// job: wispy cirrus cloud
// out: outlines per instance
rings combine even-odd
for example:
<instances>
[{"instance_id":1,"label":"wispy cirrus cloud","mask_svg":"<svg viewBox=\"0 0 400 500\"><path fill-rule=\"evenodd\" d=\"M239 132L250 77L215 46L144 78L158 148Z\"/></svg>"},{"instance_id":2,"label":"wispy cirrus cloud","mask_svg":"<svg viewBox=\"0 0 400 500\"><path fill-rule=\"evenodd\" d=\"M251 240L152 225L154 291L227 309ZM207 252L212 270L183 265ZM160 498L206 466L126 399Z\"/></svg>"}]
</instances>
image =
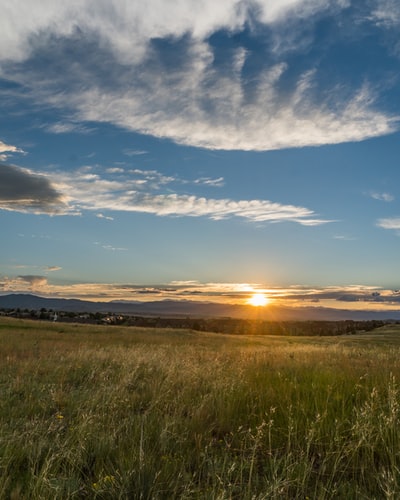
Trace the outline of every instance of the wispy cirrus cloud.
<instances>
[{"instance_id":1,"label":"wispy cirrus cloud","mask_svg":"<svg viewBox=\"0 0 400 500\"><path fill-rule=\"evenodd\" d=\"M131 169L129 172L130 174L139 178L139 183L151 185L152 189L157 189L161 186L175 182L179 181L180 179L174 176L164 174L156 170Z\"/></svg>"},{"instance_id":2,"label":"wispy cirrus cloud","mask_svg":"<svg viewBox=\"0 0 400 500\"><path fill-rule=\"evenodd\" d=\"M90 134L96 129L85 126L80 123L68 122L58 122L53 124L46 126L46 130L52 133L57 134L77 133L80 134Z\"/></svg>"},{"instance_id":3,"label":"wispy cirrus cloud","mask_svg":"<svg viewBox=\"0 0 400 500\"><path fill-rule=\"evenodd\" d=\"M233 70L230 76L221 75L212 67L213 56L208 47L204 46L200 49L192 47L195 53L186 67L172 75L162 74L161 69L155 75L150 61L136 81L134 75L132 84L122 92L113 90L108 91L94 84L89 90L71 96L71 102L81 120L108 121L130 130L163 138L169 138L180 144L189 145L211 149L236 150L270 150L311 145L333 144L350 141L358 141L396 131L398 118L389 116L374 107L375 93L366 86L355 90L351 98L344 101L338 94L336 102L317 102L313 90L317 83L316 75L307 71L299 75L291 92L282 92L282 85L289 68L286 63L280 63L260 71L249 96L246 83L241 75ZM171 98L170 90L173 81L177 91L177 98Z\"/></svg>"},{"instance_id":4,"label":"wispy cirrus cloud","mask_svg":"<svg viewBox=\"0 0 400 500\"><path fill-rule=\"evenodd\" d=\"M76 210L117 211L122 211L147 213L162 216L180 217L184 216L197 217L205 217L215 220L220 220L232 217L239 217L254 222L276 222L291 221L307 226L320 225L331 221L319 218L311 209L303 207L278 203L267 200L241 200L208 198L203 196L173 193L165 194L157 194L151 191L139 190L136 180L107 180L97 174L71 175L60 173L57 178L57 187L63 192L68 193L70 207Z\"/></svg>"},{"instance_id":5,"label":"wispy cirrus cloud","mask_svg":"<svg viewBox=\"0 0 400 500\"><path fill-rule=\"evenodd\" d=\"M137 156L141 156L149 153L148 152L148 151L143 150L131 149L124 149L123 152L125 155L130 157Z\"/></svg>"},{"instance_id":6,"label":"wispy cirrus cloud","mask_svg":"<svg viewBox=\"0 0 400 500\"><path fill-rule=\"evenodd\" d=\"M209 199L192 195L179 195L175 194L157 195L135 193L125 199L124 210L150 213L161 216L178 216L207 217L217 221L230 217L241 217L256 222L272 222L293 221L304 225L321 224L329 221L316 220L315 215L312 211L303 207L274 203L267 200L242 200L238 201L227 199Z\"/></svg>"},{"instance_id":7,"label":"wispy cirrus cloud","mask_svg":"<svg viewBox=\"0 0 400 500\"><path fill-rule=\"evenodd\" d=\"M100 242L94 242L95 245L99 246L105 250L110 251L116 252L119 251L127 251L128 249L124 247L116 247L110 244L103 244Z\"/></svg>"},{"instance_id":8,"label":"wispy cirrus cloud","mask_svg":"<svg viewBox=\"0 0 400 500\"><path fill-rule=\"evenodd\" d=\"M395 0L376 0L373 4L374 6L371 13L371 18L376 22L387 27L394 27L400 25L400 7L399 3Z\"/></svg>"},{"instance_id":9,"label":"wispy cirrus cloud","mask_svg":"<svg viewBox=\"0 0 400 500\"><path fill-rule=\"evenodd\" d=\"M145 184L149 185L153 189L159 189L165 185L174 183L188 185L188 184L201 185L211 187L222 187L224 184L224 177L219 177L215 178L209 177L202 177L192 180L185 179L175 175L166 175L156 170L131 169L126 172L129 174L135 176ZM118 173L125 173L124 169L120 169ZM117 169L112 169L112 171L117 173ZM107 169L109 173L111 169Z\"/></svg>"},{"instance_id":10,"label":"wispy cirrus cloud","mask_svg":"<svg viewBox=\"0 0 400 500\"><path fill-rule=\"evenodd\" d=\"M246 1L238 0L220 0L217 6L213 0L177 2L167 4L154 0L141 0L129 3L122 3L118 0L99 1L89 0L73 0L66 2L59 0L31 0L28 5L25 0L14 0L3 13L0 34L0 59L27 59L42 35L55 34L66 37L75 35L77 27L83 32L98 36L103 44L110 45L114 53L125 63L138 60L145 53L147 44L150 39L169 37L180 37L188 33L196 39L203 39L219 29L234 31L243 28L246 23L256 12L262 22L268 24L281 20L285 14L295 12L298 17L308 16L331 5L347 3L327 0L276 0L272 2L265 0Z\"/></svg>"},{"instance_id":11,"label":"wispy cirrus cloud","mask_svg":"<svg viewBox=\"0 0 400 500\"><path fill-rule=\"evenodd\" d=\"M67 106L76 121L108 122L136 132L171 139L180 144L214 149L259 151L356 141L389 133L397 129L398 117L379 109L379 86L370 85L368 75L349 86L348 80L332 82L329 88L321 88L320 56L307 60L303 58L314 38L314 29L321 16L331 20L345 15L347 7L356 5L348 0L286 0L220 1L217 6L210 0L179 2L167 6L156 0L126 4L115 0L93 4L93 0L30 2L28 9L30 14L21 19L21 0L15 0L0 22L0 59L4 76L21 84L33 100L63 109ZM250 44L233 43L224 56L224 64L218 64L220 57L211 40L213 34L222 33L228 38L234 33L243 32L245 27L254 41L260 32L273 42L264 45L264 58L255 61ZM374 20L384 15L383 2L374 2L366 9ZM53 131L66 132L71 124L56 124ZM303 65L293 64L293 53L302 57ZM42 55L54 64L41 66ZM141 150L126 150L128 155L143 154Z\"/></svg>"}]
</instances>

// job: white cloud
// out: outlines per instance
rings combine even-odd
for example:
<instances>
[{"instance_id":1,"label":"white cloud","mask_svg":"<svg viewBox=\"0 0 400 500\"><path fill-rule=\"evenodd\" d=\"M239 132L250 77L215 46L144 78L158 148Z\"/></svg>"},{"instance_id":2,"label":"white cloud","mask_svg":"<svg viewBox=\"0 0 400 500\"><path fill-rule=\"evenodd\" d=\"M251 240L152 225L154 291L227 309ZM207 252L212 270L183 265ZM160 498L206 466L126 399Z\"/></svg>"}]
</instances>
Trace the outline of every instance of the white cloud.
<instances>
[{"instance_id":1,"label":"white cloud","mask_svg":"<svg viewBox=\"0 0 400 500\"><path fill-rule=\"evenodd\" d=\"M47 278L43 276L35 275L26 275L22 276L18 276L18 279L29 284L32 289L37 289L42 287L43 286L47 285Z\"/></svg>"},{"instance_id":2,"label":"white cloud","mask_svg":"<svg viewBox=\"0 0 400 500\"><path fill-rule=\"evenodd\" d=\"M124 247L114 247L113 245L107 244L103 244L100 242L96 241L95 243L94 241L94 245L100 246L102 248L108 251L127 251L128 249Z\"/></svg>"},{"instance_id":3,"label":"white cloud","mask_svg":"<svg viewBox=\"0 0 400 500\"><path fill-rule=\"evenodd\" d=\"M6 161L9 155L9 154L18 153L25 153L23 150L15 146L11 145L9 145L0 140L0 161Z\"/></svg>"},{"instance_id":4,"label":"white cloud","mask_svg":"<svg viewBox=\"0 0 400 500\"><path fill-rule=\"evenodd\" d=\"M223 177L213 178L204 177L202 178L197 179L193 182L196 184L205 185L215 187L220 187L224 186L224 179Z\"/></svg>"},{"instance_id":5,"label":"white cloud","mask_svg":"<svg viewBox=\"0 0 400 500\"><path fill-rule=\"evenodd\" d=\"M131 169L130 174L138 176L143 177L142 179L137 179L133 182L135 182L136 186L145 185L154 189L158 189L162 186L181 180L173 176L164 175L160 172L156 170L151 170Z\"/></svg>"},{"instance_id":6,"label":"white cloud","mask_svg":"<svg viewBox=\"0 0 400 500\"><path fill-rule=\"evenodd\" d=\"M345 241L355 241L356 239L356 238L344 235L335 235L334 234L333 239Z\"/></svg>"},{"instance_id":7,"label":"white cloud","mask_svg":"<svg viewBox=\"0 0 400 500\"><path fill-rule=\"evenodd\" d=\"M378 220L377 222L377 226L386 229L399 231L400 229L400 217L393 217L391 218L383 218Z\"/></svg>"},{"instance_id":8,"label":"white cloud","mask_svg":"<svg viewBox=\"0 0 400 500\"><path fill-rule=\"evenodd\" d=\"M1 141L0 142L0 151L1 153L6 152L13 152L17 151L17 148L14 146L8 145Z\"/></svg>"},{"instance_id":9,"label":"white cloud","mask_svg":"<svg viewBox=\"0 0 400 500\"><path fill-rule=\"evenodd\" d=\"M111 245L102 245L102 248L106 250L113 251L126 251L129 249L122 247L115 247Z\"/></svg>"},{"instance_id":10,"label":"white cloud","mask_svg":"<svg viewBox=\"0 0 400 500\"><path fill-rule=\"evenodd\" d=\"M372 192L371 195L372 198L380 201L389 202L393 201L395 199L394 196L388 193L382 192L383 193L376 192Z\"/></svg>"},{"instance_id":11,"label":"white cloud","mask_svg":"<svg viewBox=\"0 0 400 500\"><path fill-rule=\"evenodd\" d=\"M112 168L107 168L106 171L108 173L112 173L110 174L117 173L124 173L124 169L119 167L110 167Z\"/></svg>"},{"instance_id":12,"label":"white cloud","mask_svg":"<svg viewBox=\"0 0 400 500\"><path fill-rule=\"evenodd\" d=\"M62 267L58 266L47 266L46 265L45 270L49 272L53 272L58 271L62 269Z\"/></svg>"},{"instance_id":13,"label":"white cloud","mask_svg":"<svg viewBox=\"0 0 400 500\"><path fill-rule=\"evenodd\" d=\"M376 23L382 25L386 27L393 27L397 26L400 22L400 3L396 0L377 0L373 3L377 6L372 10L371 17Z\"/></svg>"},{"instance_id":14,"label":"white cloud","mask_svg":"<svg viewBox=\"0 0 400 500\"><path fill-rule=\"evenodd\" d=\"M115 219L112 217L103 215L102 213L98 213L97 215L96 213L96 217L101 219L110 220L108 221L112 221Z\"/></svg>"},{"instance_id":15,"label":"white cloud","mask_svg":"<svg viewBox=\"0 0 400 500\"><path fill-rule=\"evenodd\" d=\"M242 28L249 17L249 11L256 9L263 23L272 23L278 20L291 9L298 7L298 12L307 15L328 5L329 0L259 0L248 1L238 0L180 0L172 2L161 0L138 0L134 2L124 2L120 0L70 0L66 2L62 0L14 0L2 6L2 15L0 19L0 59L26 59L41 37L51 38L53 34L59 36L71 36L78 29L86 33L98 36L103 46L110 46L116 56L125 63L140 60L146 50L147 43L151 39L166 37L180 37L189 32L195 39L201 40L220 28L232 31Z\"/></svg>"}]
</instances>

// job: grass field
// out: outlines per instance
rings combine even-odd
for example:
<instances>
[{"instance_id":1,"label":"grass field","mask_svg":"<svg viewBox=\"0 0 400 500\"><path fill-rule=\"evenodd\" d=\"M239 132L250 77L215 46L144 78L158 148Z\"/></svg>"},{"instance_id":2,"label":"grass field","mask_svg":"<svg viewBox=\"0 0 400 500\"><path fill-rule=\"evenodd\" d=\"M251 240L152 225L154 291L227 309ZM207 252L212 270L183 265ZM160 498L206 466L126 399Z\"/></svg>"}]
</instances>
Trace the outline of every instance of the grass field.
<instances>
[{"instance_id":1,"label":"grass field","mask_svg":"<svg viewBox=\"0 0 400 500\"><path fill-rule=\"evenodd\" d=\"M388 326L366 334L338 337L310 337L230 336L178 330L143 329L33 322L0 318L0 499L49 499L84 498L113 499L360 499L400 499L400 327Z\"/></svg>"}]
</instances>

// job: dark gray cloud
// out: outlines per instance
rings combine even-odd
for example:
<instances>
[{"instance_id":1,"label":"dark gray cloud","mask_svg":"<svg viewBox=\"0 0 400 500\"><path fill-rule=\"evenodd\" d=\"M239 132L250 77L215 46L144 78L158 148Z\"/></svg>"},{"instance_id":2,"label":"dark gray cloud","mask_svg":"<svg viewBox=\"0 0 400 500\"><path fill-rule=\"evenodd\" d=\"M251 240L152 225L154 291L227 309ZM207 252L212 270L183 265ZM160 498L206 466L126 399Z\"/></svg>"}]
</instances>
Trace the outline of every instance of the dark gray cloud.
<instances>
[{"instance_id":1,"label":"dark gray cloud","mask_svg":"<svg viewBox=\"0 0 400 500\"><path fill-rule=\"evenodd\" d=\"M300 292L292 294L285 294L285 298L288 300L294 299L295 300L306 300L312 302L324 300L332 300L350 303L354 302L383 303L400 303L400 297L397 291L386 291L384 290L378 291L366 288L366 289L361 288L357 290L348 291L344 288L342 289L338 288L334 290L325 289L317 290L309 293L306 289L304 294Z\"/></svg>"},{"instance_id":2,"label":"dark gray cloud","mask_svg":"<svg viewBox=\"0 0 400 500\"><path fill-rule=\"evenodd\" d=\"M48 179L42 175L38 175L28 170L17 167L12 165L0 164L0 209L25 212L42 213L58 213L63 212L65 208L62 196L54 187Z\"/></svg>"}]
</instances>

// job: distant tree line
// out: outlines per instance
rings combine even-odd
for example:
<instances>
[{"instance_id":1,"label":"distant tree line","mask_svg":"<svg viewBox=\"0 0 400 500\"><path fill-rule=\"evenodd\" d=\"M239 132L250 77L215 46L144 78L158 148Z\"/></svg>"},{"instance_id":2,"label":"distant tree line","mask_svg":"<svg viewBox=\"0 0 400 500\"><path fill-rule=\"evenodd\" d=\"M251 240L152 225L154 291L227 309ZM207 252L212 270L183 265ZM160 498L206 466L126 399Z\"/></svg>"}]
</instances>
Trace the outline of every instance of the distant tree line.
<instances>
[{"instance_id":1,"label":"distant tree line","mask_svg":"<svg viewBox=\"0 0 400 500\"><path fill-rule=\"evenodd\" d=\"M72 322L93 324L118 325L157 328L189 329L197 331L242 335L269 335L318 336L341 335L370 331L385 325L389 321L377 320L356 321L352 320L336 321L270 321L251 319L221 318L171 317L154 317L123 315L112 313L95 313L56 311L49 309L31 310L19 308L15 309L0 309L0 314L20 318L47 320L51 321Z\"/></svg>"},{"instance_id":2,"label":"distant tree line","mask_svg":"<svg viewBox=\"0 0 400 500\"><path fill-rule=\"evenodd\" d=\"M167 318L163 317L153 318L134 316L126 318L126 324L132 326L167 328L185 328L197 331L244 335L277 335L316 336L337 335L352 334L362 331L371 331L384 325L388 322L378 320L358 321L349 320L341 321L269 321L245 319L225 318Z\"/></svg>"}]
</instances>

